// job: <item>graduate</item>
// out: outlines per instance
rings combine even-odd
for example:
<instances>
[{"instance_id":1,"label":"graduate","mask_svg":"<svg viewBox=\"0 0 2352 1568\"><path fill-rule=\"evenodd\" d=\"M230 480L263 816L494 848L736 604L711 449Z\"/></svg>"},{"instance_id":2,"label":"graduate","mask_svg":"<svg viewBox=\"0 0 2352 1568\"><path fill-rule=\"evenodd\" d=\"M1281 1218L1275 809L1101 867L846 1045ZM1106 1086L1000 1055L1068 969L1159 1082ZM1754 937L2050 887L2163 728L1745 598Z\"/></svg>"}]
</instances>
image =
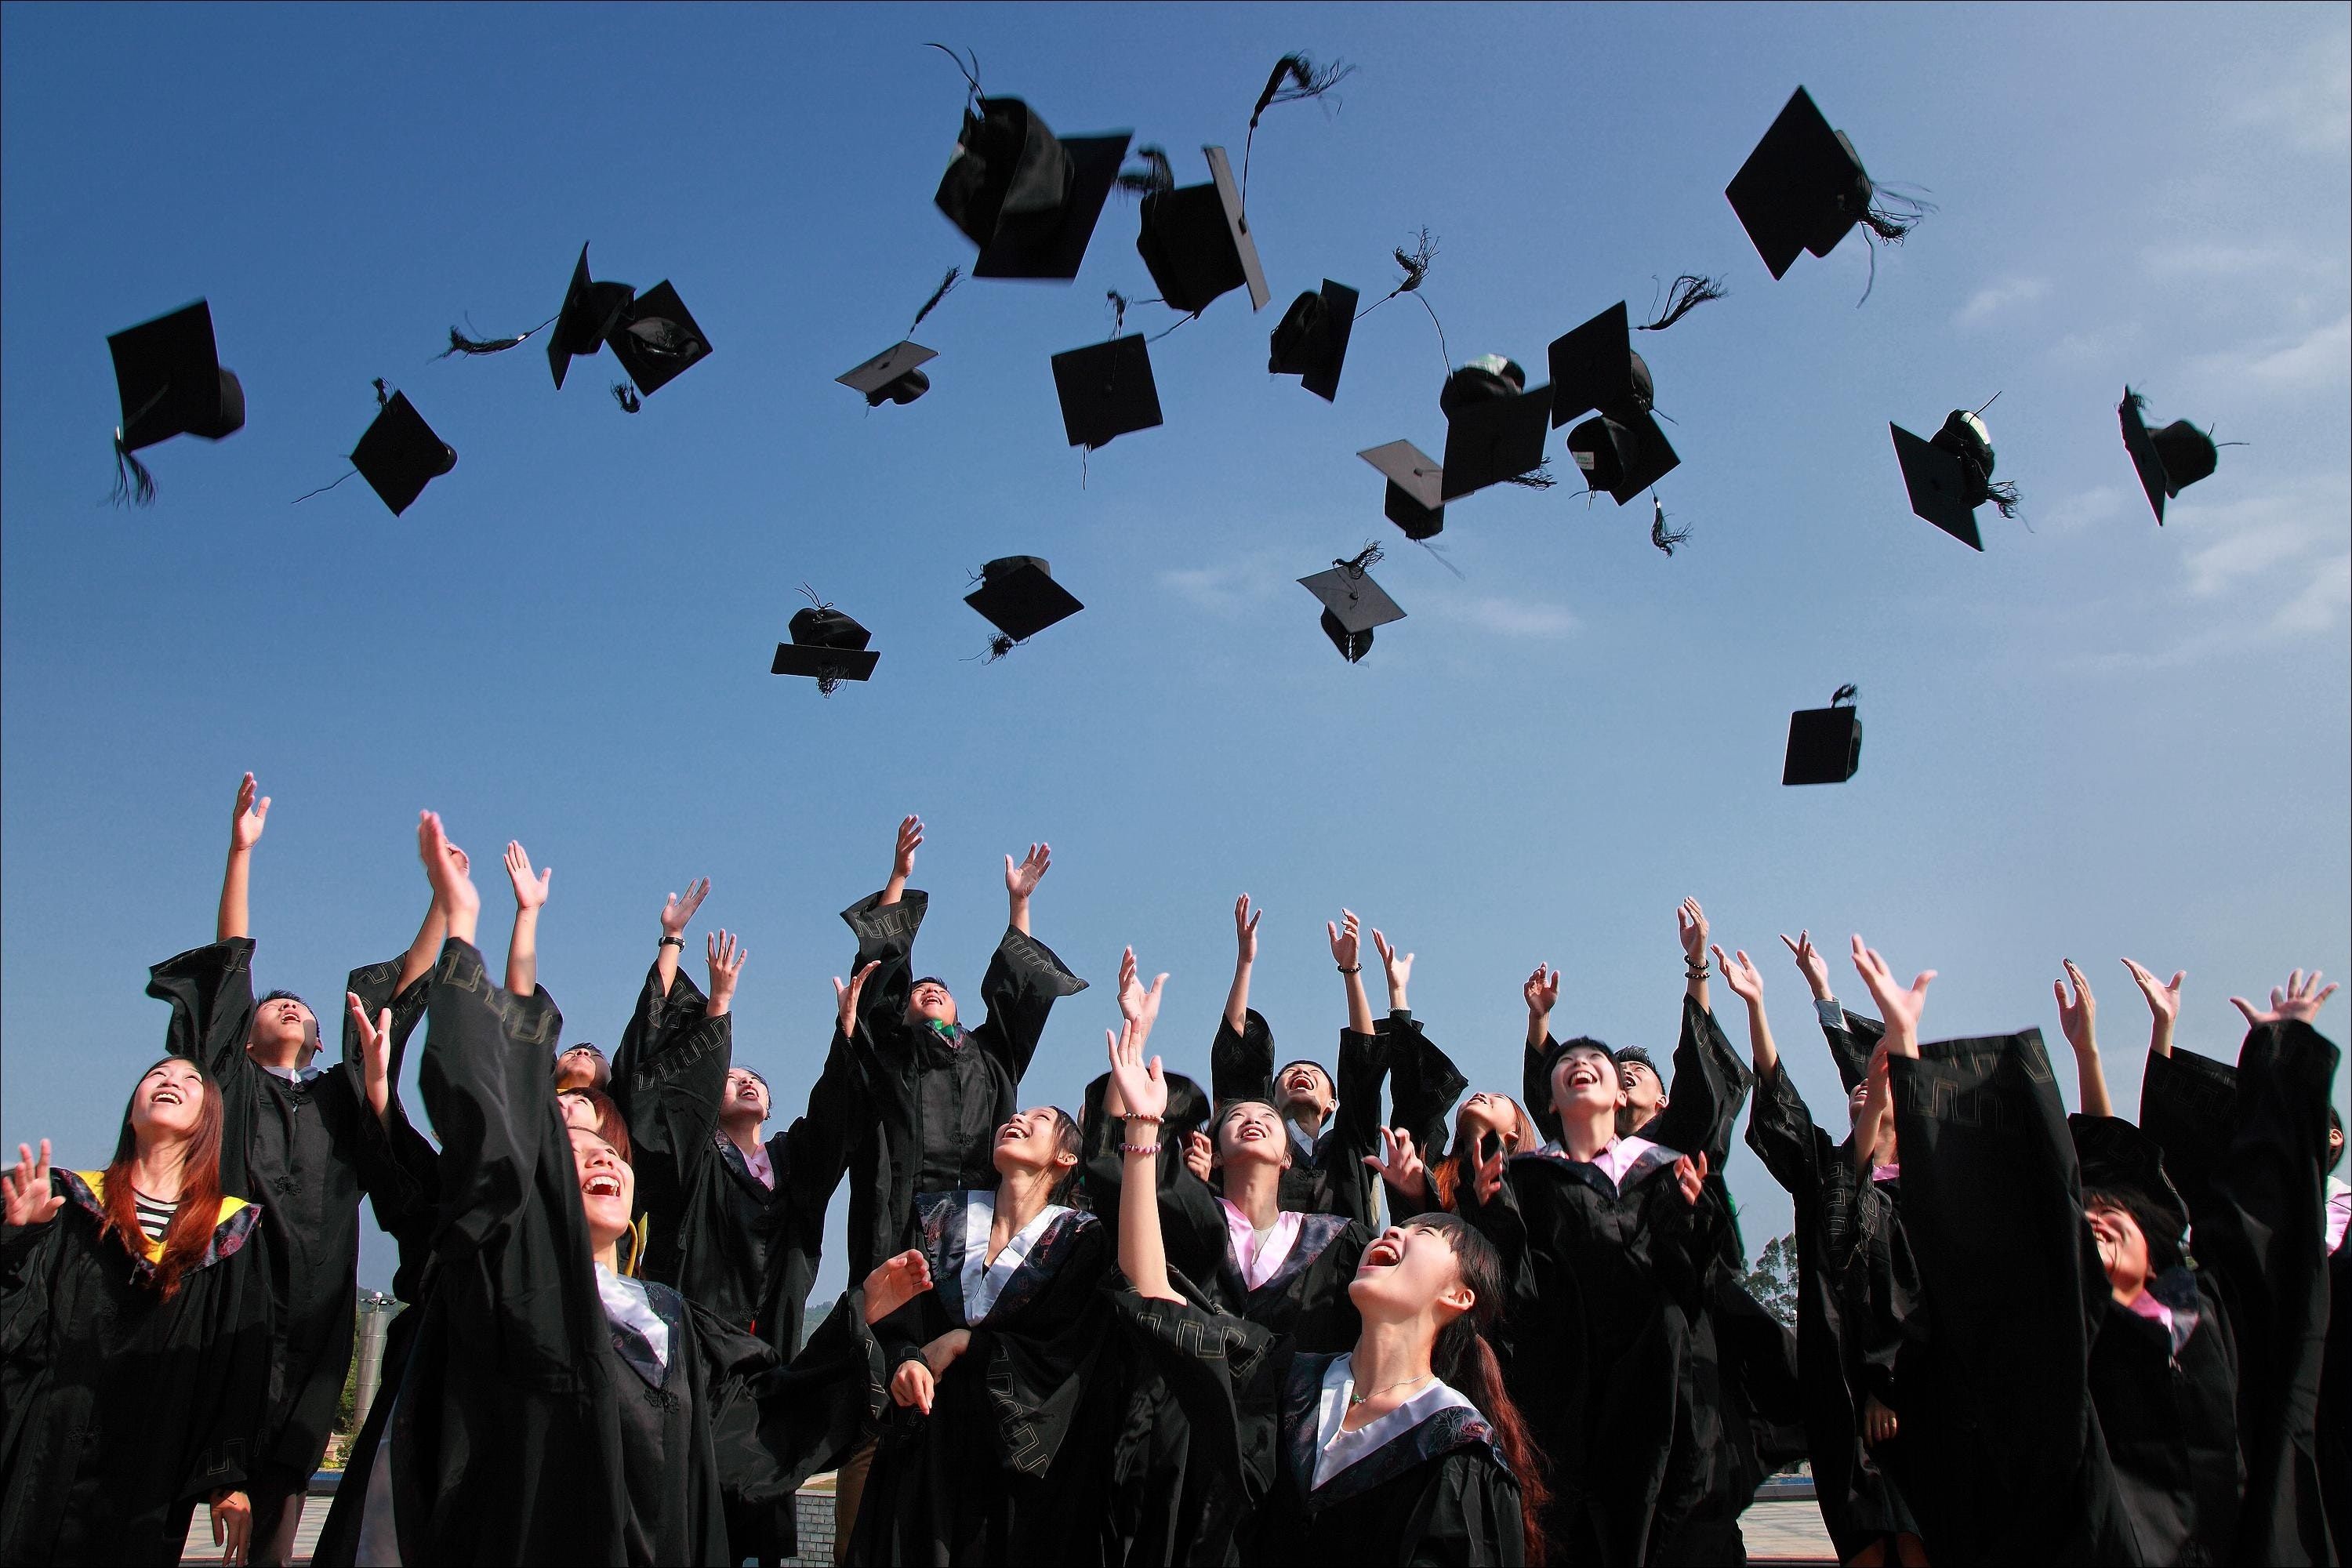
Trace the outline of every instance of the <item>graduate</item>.
<instances>
[{"instance_id":1,"label":"graduate","mask_svg":"<svg viewBox=\"0 0 2352 1568\"><path fill-rule=\"evenodd\" d=\"M1923 1565L1927 1561L1917 1524L1899 1486L1896 1373L1906 1319L1918 1309L1916 1278L1891 1195L1895 1161L1892 1116L1868 1116L1874 1132L1860 1126L1872 1107L1885 1104L1884 1056L1874 1075L1849 1089L1850 1135L1841 1142L1816 1123L1778 1054L1763 1002L1761 976L1743 951L1724 959L1717 950L1726 984L1746 1004L1757 1092L1746 1141L1793 1201L1799 1260L1797 1340L1804 1433L1821 1513L1843 1563ZM1788 945L1820 997L1829 998L1825 965L1806 931Z\"/></svg>"},{"instance_id":2,"label":"graduate","mask_svg":"<svg viewBox=\"0 0 2352 1568\"><path fill-rule=\"evenodd\" d=\"M125 1110L114 1155L103 1171L51 1170L49 1143L20 1148L14 1169L0 1173L5 1227L0 1229L0 1560L14 1563L168 1564L178 1563L195 1505L209 1505L212 1538L231 1565L248 1560L253 1438L266 1418L270 1374L270 1299L255 1205L222 1191L223 1090L198 1063L170 1056L142 1074Z\"/></svg>"},{"instance_id":3,"label":"graduate","mask_svg":"<svg viewBox=\"0 0 2352 1568\"><path fill-rule=\"evenodd\" d=\"M488 1561L647 1564L729 1563L724 1517L730 1504L772 1507L849 1442L879 1397L878 1347L865 1326L927 1283L919 1258L898 1258L850 1292L793 1366L665 1287L626 1278L618 1253L631 1225L635 1178L622 1145L565 1119L545 1061L562 1024L542 992L522 998L494 985L474 942L480 895L449 855L438 816L421 815L418 842L448 934L434 970L421 1084L442 1144L434 1262L408 1363L381 1397L393 1406L362 1495L337 1506L356 1508L355 1560L369 1563Z\"/></svg>"},{"instance_id":4,"label":"graduate","mask_svg":"<svg viewBox=\"0 0 2352 1568\"><path fill-rule=\"evenodd\" d=\"M1308 1353L1263 1325L1188 1301L1170 1279L1154 1204L1129 1204L1120 1209L1119 1262L1134 1289L1115 1298L1129 1341L1168 1375L1225 1484L1208 1489L1194 1561L1506 1563L1543 1561L1529 1521L1543 1494L1538 1465L1482 1332L1494 1320L1503 1290L1501 1263L1485 1239L1449 1215L1392 1227L1365 1251L1349 1288L1362 1327L1348 1352ZM1166 1087L1160 1062L1143 1055L1166 976L1110 1040L1112 1072L1129 1116L1126 1155L1135 1182L1150 1180Z\"/></svg>"},{"instance_id":5,"label":"graduate","mask_svg":"<svg viewBox=\"0 0 2352 1568\"><path fill-rule=\"evenodd\" d=\"M1508 1154L1539 1148L1545 1140L1528 1110L1509 1095L1483 1090L1471 1094L1456 1112L1450 1142L1433 1146L1443 1152L1429 1155L1410 1138L1391 1131L1385 1138L1381 1162L1391 1220L1401 1220L1421 1213L1457 1212L1462 1188L1475 1178L1485 1151Z\"/></svg>"},{"instance_id":6,"label":"graduate","mask_svg":"<svg viewBox=\"0 0 2352 1568\"><path fill-rule=\"evenodd\" d=\"M1345 910L1340 923L1327 922L1327 939L1347 992L1348 1023L1341 1032L1338 1082L1318 1064L1303 1058L1276 1068L1271 1028L1247 1003L1260 916L1244 893L1235 904L1237 964L1211 1054L1213 1094L1221 1107L1243 1100L1263 1102L1276 1109L1292 1158L1279 1183L1279 1209L1369 1219L1373 1196L1364 1161L1380 1151L1380 1099L1386 1058L1361 977L1360 920Z\"/></svg>"},{"instance_id":7,"label":"graduate","mask_svg":"<svg viewBox=\"0 0 2352 1568\"><path fill-rule=\"evenodd\" d=\"M369 1110L353 1058L325 1069L313 1065L322 1041L318 1016L294 992L274 991L254 1002L249 894L252 856L263 834L270 804L248 773L239 784L214 942L153 965L147 992L172 1006L166 1048L202 1065L221 1087L223 1190L258 1204L272 1301L272 1400L250 1450L251 1562L264 1566L289 1563L311 1476L322 1457L351 1361L355 1335L360 1202L364 1192L392 1179L393 1142L380 1114ZM423 973L442 938L429 911L391 984L396 993Z\"/></svg>"}]
</instances>

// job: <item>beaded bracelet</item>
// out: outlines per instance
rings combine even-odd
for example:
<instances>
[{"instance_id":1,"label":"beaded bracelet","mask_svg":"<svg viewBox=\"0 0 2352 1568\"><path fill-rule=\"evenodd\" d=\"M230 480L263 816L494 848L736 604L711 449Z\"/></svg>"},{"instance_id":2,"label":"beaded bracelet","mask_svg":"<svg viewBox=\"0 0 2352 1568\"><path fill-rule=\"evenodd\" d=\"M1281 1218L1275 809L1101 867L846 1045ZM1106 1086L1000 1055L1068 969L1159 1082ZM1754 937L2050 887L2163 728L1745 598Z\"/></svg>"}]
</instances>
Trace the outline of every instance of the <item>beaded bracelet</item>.
<instances>
[{"instance_id":1,"label":"beaded bracelet","mask_svg":"<svg viewBox=\"0 0 2352 1568\"><path fill-rule=\"evenodd\" d=\"M1160 1152L1162 1146L1158 1143L1148 1145L1139 1145L1123 1142L1119 1146L1121 1153L1130 1155L1155 1155Z\"/></svg>"},{"instance_id":2,"label":"beaded bracelet","mask_svg":"<svg viewBox=\"0 0 2352 1568\"><path fill-rule=\"evenodd\" d=\"M1142 1121L1157 1125L1163 1121L1163 1116L1157 1114L1129 1112L1123 1114L1122 1120L1132 1121Z\"/></svg>"}]
</instances>

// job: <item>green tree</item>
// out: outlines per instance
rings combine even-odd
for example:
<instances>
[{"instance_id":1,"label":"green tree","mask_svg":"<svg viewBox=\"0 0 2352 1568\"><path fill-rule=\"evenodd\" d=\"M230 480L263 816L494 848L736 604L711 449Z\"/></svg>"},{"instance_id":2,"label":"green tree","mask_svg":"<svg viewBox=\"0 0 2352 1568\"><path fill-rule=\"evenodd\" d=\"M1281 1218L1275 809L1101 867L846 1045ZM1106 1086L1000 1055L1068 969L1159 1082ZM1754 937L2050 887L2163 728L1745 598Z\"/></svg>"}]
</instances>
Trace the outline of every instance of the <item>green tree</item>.
<instances>
[{"instance_id":1,"label":"green tree","mask_svg":"<svg viewBox=\"0 0 2352 1568\"><path fill-rule=\"evenodd\" d=\"M1792 1233L1768 1241L1742 1284L1748 1293L1778 1320L1792 1328L1796 1321L1798 1256Z\"/></svg>"}]
</instances>

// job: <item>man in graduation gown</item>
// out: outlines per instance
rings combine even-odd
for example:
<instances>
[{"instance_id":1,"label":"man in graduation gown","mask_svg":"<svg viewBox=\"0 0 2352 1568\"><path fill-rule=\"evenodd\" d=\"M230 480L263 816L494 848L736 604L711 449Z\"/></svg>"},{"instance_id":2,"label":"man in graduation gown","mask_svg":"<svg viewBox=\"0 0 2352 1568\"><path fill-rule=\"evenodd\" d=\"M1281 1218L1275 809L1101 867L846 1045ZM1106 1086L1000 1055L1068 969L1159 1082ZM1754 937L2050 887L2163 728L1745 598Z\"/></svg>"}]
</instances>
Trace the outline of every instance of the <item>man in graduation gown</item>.
<instances>
[{"instance_id":1,"label":"man in graduation gown","mask_svg":"<svg viewBox=\"0 0 2352 1568\"><path fill-rule=\"evenodd\" d=\"M355 1057L325 1070L310 1065L320 1044L318 1016L291 992L273 992L257 1005L252 985L249 895L250 862L270 807L248 773L239 786L215 942L153 965L147 992L172 1005L166 1048L202 1064L223 1088L223 1190L259 1205L273 1313L273 1398L253 1448L251 1562L261 1566L289 1562L310 1476L323 1455L352 1355L355 1332L360 1202L363 1193L392 1180L393 1134L368 1107ZM394 975L395 992L423 974L442 938L430 913Z\"/></svg>"}]
</instances>

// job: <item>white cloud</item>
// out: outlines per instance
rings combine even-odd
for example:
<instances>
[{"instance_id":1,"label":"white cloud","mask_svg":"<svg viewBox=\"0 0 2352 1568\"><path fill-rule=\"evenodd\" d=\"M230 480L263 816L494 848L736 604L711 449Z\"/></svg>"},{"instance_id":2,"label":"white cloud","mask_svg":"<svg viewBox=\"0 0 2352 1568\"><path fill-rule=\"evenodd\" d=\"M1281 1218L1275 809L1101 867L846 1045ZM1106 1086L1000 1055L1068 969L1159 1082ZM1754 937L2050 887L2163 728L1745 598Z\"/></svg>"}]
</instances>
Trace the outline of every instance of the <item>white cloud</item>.
<instances>
[{"instance_id":1,"label":"white cloud","mask_svg":"<svg viewBox=\"0 0 2352 1568\"><path fill-rule=\"evenodd\" d=\"M2253 385L2267 392L2306 393L2343 384L2352 373L2352 315L2344 315L2326 324L2297 334L2271 335L2233 350L2200 356L2191 365L2196 376L2208 381Z\"/></svg>"},{"instance_id":2,"label":"white cloud","mask_svg":"<svg viewBox=\"0 0 2352 1568\"><path fill-rule=\"evenodd\" d=\"M2291 145L2308 152L2344 153L2352 142L2352 42L2342 32L2334 32L2305 47L2291 59L2264 68L2259 80L2241 87L2230 116L2233 123L2271 131Z\"/></svg>"},{"instance_id":3,"label":"white cloud","mask_svg":"<svg viewBox=\"0 0 2352 1568\"><path fill-rule=\"evenodd\" d=\"M1548 640L1566 637L1581 625L1571 612L1556 605L1486 595L1455 605L1447 612L1453 618L1495 635L1519 639Z\"/></svg>"},{"instance_id":4,"label":"white cloud","mask_svg":"<svg viewBox=\"0 0 2352 1568\"><path fill-rule=\"evenodd\" d=\"M2012 306L2039 300L2048 293L2050 285L2044 278L2011 277L1977 290L1954 317L1955 325L1966 326L1979 322Z\"/></svg>"},{"instance_id":5,"label":"white cloud","mask_svg":"<svg viewBox=\"0 0 2352 1568\"><path fill-rule=\"evenodd\" d=\"M2210 598L2234 590L2252 580L2264 579L2277 585L2276 569L2291 563L2307 570L2315 558L2341 548L2346 530L2346 486L2339 479L2201 504L2189 491L2168 505L2168 528L2180 531L2186 591L2194 597Z\"/></svg>"},{"instance_id":6,"label":"white cloud","mask_svg":"<svg viewBox=\"0 0 2352 1568\"><path fill-rule=\"evenodd\" d=\"M2037 509L2035 519L2036 526L2062 530L2086 527L2110 521L2122 512L2127 500L2138 500L2137 493L2113 485L2102 485L2063 499L2046 510Z\"/></svg>"},{"instance_id":7,"label":"white cloud","mask_svg":"<svg viewBox=\"0 0 2352 1568\"><path fill-rule=\"evenodd\" d=\"M2270 630L2280 635L2323 632L2334 627L2352 604L2352 555L2340 554L2320 563L2299 593L2278 608L2269 622Z\"/></svg>"},{"instance_id":8,"label":"white cloud","mask_svg":"<svg viewBox=\"0 0 2352 1568\"><path fill-rule=\"evenodd\" d=\"M2152 247L2142 254L2142 265L2149 273L2168 277L2216 278L2262 272L2315 269L2324 264L2314 255L2276 245L2232 245L2201 241L2192 241Z\"/></svg>"},{"instance_id":9,"label":"white cloud","mask_svg":"<svg viewBox=\"0 0 2352 1568\"><path fill-rule=\"evenodd\" d=\"M1223 616L1236 616L1248 607L1266 601L1288 580L1268 557L1259 556L1246 562L1211 567L1166 569L1158 574L1159 584L1198 607Z\"/></svg>"}]
</instances>

